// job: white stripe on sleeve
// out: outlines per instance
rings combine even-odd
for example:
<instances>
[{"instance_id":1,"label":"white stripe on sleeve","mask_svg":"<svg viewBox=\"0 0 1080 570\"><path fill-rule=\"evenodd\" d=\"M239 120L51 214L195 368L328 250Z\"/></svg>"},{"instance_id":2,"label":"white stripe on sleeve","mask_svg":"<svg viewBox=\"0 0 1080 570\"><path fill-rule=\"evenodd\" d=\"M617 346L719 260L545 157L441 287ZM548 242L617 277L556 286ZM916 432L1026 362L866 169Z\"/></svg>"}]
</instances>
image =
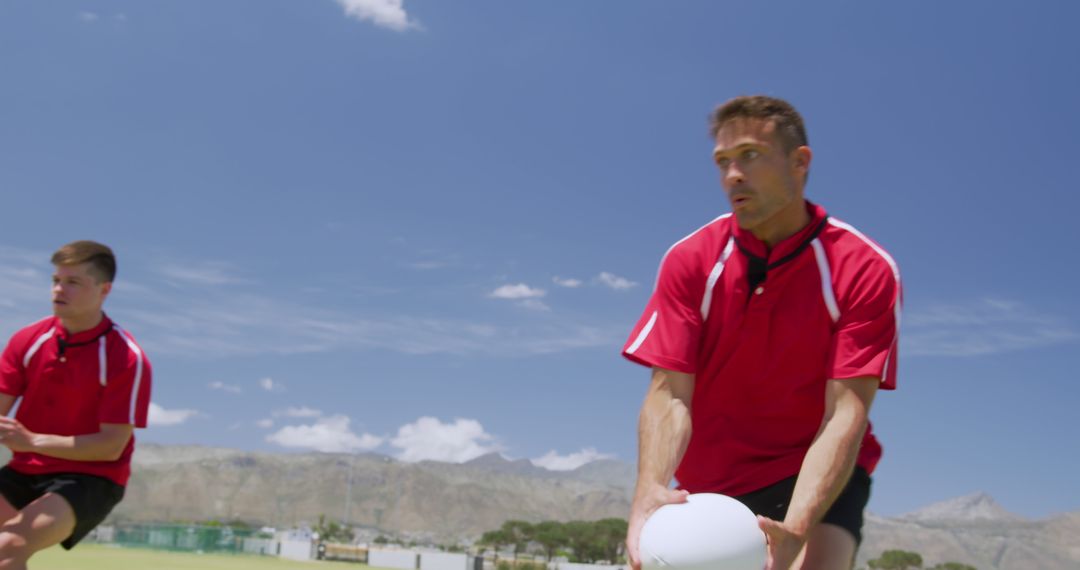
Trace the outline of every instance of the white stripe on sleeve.
<instances>
[{"instance_id":1,"label":"white stripe on sleeve","mask_svg":"<svg viewBox=\"0 0 1080 570\"><path fill-rule=\"evenodd\" d=\"M107 361L106 338L107 335L104 335L99 338L99 378L101 386L106 386L107 380Z\"/></svg>"},{"instance_id":2,"label":"white stripe on sleeve","mask_svg":"<svg viewBox=\"0 0 1080 570\"><path fill-rule=\"evenodd\" d=\"M897 265L891 256L879 246L852 226L835 218L829 217L828 222L829 224L847 231L851 233L860 239L870 247L886 261L892 270L896 284L896 297L894 301L895 330L893 344L897 344L897 338L899 334L901 310L901 280L899 270ZM890 351L886 358L881 381L883 384L887 382L887 376L889 368L889 363L893 356L893 352L890 347Z\"/></svg>"},{"instance_id":3,"label":"white stripe on sleeve","mask_svg":"<svg viewBox=\"0 0 1080 570\"><path fill-rule=\"evenodd\" d=\"M631 346L626 351L627 354L633 354L643 343L653 328L658 317L658 311L654 311L649 320Z\"/></svg>"},{"instance_id":4,"label":"white stripe on sleeve","mask_svg":"<svg viewBox=\"0 0 1080 570\"><path fill-rule=\"evenodd\" d=\"M654 283L654 291L658 286L659 280L663 267L664 262L673 249L683 242L690 238L707 227L720 220L731 216L731 213L726 213L714 219L713 220L697 229L693 232L682 238L669 247L661 259L658 270L656 279Z\"/></svg>"},{"instance_id":5,"label":"white stripe on sleeve","mask_svg":"<svg viewBox=\"0 0 1080 570\"><path fill-rule=\"evenodd\" d=\"M840 312L836 301L831 279L831 271L824 248L819 239L815 238L811 243L814 251L821 278L822 290L823 298L834 325L840 317Z\"/></svg>"},{"instance_id":6,"label":"white stripe on sleeve","mask_svg":"<svg viewBox=\"0 0 1080 570\"><path fill-rule=\"evenodd\" d=\"M130 412L129 423L135 425L136 408L143 369L143 355L140 349L130 337L119 327L114 325L114 327L127 344L130 350L134 352L137 358L135 377L130 399Z\"/></svg>"},{"instance_id":7,"label":"white stripe on sleeve","mask_svg":"<svg viewBox=\"0 0 1080 570\"><path fill-rule=\"evenodd\" d=\"M28 366L31 359L44 343L56 333L55 327L47 332L39 336L24 356L23 363L24 368Z\"/></svg>"},{"instance_id":8,"label":"white stripe on sleeve","mask_svg":"<svg viewBox=\"0 0 1080 570\"><path fill-rule=\"evenodd\" d=\"M730 237L719 259L714 266L708 278L706 288L701 305L701 314L703 322L706 320L711 306L712 293L714 289L715 285L722 273L727 260L732 252L735 244L734 237Z\"/></svg>"}]
</instances>

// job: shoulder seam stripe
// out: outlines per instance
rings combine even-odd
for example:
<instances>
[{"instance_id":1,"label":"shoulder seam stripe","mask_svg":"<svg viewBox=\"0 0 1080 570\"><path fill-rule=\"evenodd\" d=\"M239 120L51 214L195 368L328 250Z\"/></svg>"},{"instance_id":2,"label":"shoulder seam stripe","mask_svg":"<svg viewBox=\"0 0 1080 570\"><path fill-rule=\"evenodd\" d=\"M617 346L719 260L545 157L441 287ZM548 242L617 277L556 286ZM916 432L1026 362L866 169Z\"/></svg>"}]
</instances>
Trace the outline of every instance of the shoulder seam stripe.
<instances>
[{"instance_id":1,"label":"shoulder seam stripe","mask_svg":"<svg viewBox=\"0 0 1080 570\"><path fill-rule=\"evenodd\" d=\"M658 311L654 311L651 317L634 342L626 351L627 354L634 354L637 349L641 346L653 328L658 317Z\"/></svg>"},{"instance_id":2,"label":"shoulder seam stripe","mask_svg":"<svg viewBox=\"0 0 1080 570\"><path fill-rule=\"evenodd\" d=\"M891 269L898 285L900 282L900 276L898 266L890 255L872 240L867 237L852 226L835 218L831 217L828 220L829 224L847 231L853 234L869 246L887 262Z\"/></svg>"},{"instance_id":3,"label":"shoulder seam stripe","mask_svg":"<svg viewBox=\"0 0 1080 570\"><path fill-rule=\"evenodd\" d=\"M811 243L817 263L821 280L823 298L830 316L834 324L840 319L840 312L836 301L831 278L831 271L826 254L819 238L815 238Z\"/></svg>"},{"instance_id":4,"label":"shoulder seam stripe","mask_svg":"<svg viewBox=\"0 0 1080 570\"><path fill-rule=\"evenodd\" d=\"M106 386L107 380L107 361L106 338L107 335L104 335L99 338L99 378L101 386Z\"/></svg>"},{"instance_id":5,"label":"shoulder seam stripe","mask_svg":"<svg viewBox=\"0 0 1080 570\"><path fill-rule=\"evenodd\" d=\"M703 322L707 319L711 304L712 293L717 282L722 273L726 263L734 248L735 241L734 237L730 237L724 249L709 275L700 310Z\"/></svg>"},{"instance_id":6,"label":"shoulder seam stripe","mask_svg":"<svg viewBox=\"0 0 1080 570\"><path fill-rule=\"evenodd\" d=\"M29 366L30 361L43 344L56 333L56 328L52 327L48 332L44 333L37 338L24 357L23 362L23 367L25 368Z\"/></svg>"},{"instance_id":7,"label":"shoulder seam stripe","mask_svg":"<svg viewBox=\"0 0 1080 570\"><path fill-rule=\"evenodd\" d=\"M896 297L894 301L894 319L896 328L892 345L897 345L901 320L901 313L902 303L901 288L902 284L898 266L890 255L874 242L852 226L835 218L831 217L827 220L831 225L845 230L853 234L869 246L887 262L893 273L896 284ZM893 355L893 350L890 346L890 350L886 357L882 374L881 383L885 384L888 379L889 365Z\"/></svg>"},{"instance_id":8,"label":"shoulder seam stripe","mask_svg":"<svg viewBox=\"0 0 1080 570\"><path fill-rule=\"evenodd\" d=\"M143 355L140 349L124 330L114 323L114 327L118 333L128 346L136 355L137 359L135 377L132 389L130 404L129 422L135 426L136 414L136 404L137 404L143 369Z\"/></svg>"},{"instance_id":9,"label":"shoulder seam stripe","mask_svg":"<svg viewBox=\"0 0 1080 570\"><path fill-rule=\"evenodd\" d=\"M662 257L660 261L654 286L654 292L658 286L660 274L662 270L664 262L669 254L680 244L720 220L730 217L732 213L726 213L716 218L705 224L676 242L671 246L668 249Z\"/></svg>"}]
</instances>

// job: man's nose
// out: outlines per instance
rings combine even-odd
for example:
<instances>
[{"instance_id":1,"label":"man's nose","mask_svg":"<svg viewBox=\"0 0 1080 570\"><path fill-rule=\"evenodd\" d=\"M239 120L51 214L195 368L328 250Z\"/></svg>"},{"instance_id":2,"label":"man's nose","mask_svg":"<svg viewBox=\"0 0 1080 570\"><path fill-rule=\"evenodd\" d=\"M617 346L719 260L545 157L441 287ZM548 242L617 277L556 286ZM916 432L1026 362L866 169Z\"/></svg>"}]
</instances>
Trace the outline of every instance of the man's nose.
<instances>
[{"instance_id":1,"label":"man's nose","mask_svg":"<svg viewBox=\"0 0 1080 570\"><path fill-rule=\"evenodd\" d=\"M740 185L746 181L744 175L736 163L732 162L724 172L722 181L726 187L731 188Z\"/></svg>"}]
</instances>

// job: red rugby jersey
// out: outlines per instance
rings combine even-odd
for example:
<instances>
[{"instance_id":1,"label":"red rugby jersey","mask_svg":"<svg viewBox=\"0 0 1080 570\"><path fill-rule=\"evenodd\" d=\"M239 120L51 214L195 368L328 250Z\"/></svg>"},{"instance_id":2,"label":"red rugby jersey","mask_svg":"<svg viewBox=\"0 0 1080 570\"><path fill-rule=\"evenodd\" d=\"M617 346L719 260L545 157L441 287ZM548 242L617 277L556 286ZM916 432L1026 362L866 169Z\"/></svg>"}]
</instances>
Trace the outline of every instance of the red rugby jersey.
<instances>
[{"instance_id":1,"label":"red rugby jersey","mask_svg":"<svg viewBox=\"0 0 1080 570\"><path fill-rule=\"evenodd\" d=\"M57 317L46 318L15 333L0 358L0 392L22 397L15 417L31 432L68 436L98 433L101 423L130 424L137 428L146 428L151 389L151 368L148 359L130 334L117 326L106 316L97 327L72 335L66 331ZM135 440L133 435L121 456L116 461L73 461L27 452L15 453L9 465L17 471L28 474L75 472L105 477L124 486L130 475L130 462Z\"/></svg>"},{"instance_id":2,"label":"red rugby jersey","mask_svg":"<svg viewBox=\"0 0 1080 570\"><path fill-rule=\"evenodd\" d=\"M768 250L763 242L739 227L731 213L720 217L673 245L662 259L653 295L624 347L623 355L636 363L695 374L691 441L675 475L681 487L692 492L714 492L740 496L796 474L823 418L826 380L871 376L881 378L880 389L894 389L901 296L900 277L896 264L882 248L850 226L828 216L822 207L806 202L811 221L806 228ZM880 445L869 427L859 452L858 464L871 473L882 455ZM769 267L762 282L751 286L749 273L754 256Z\"/></svg>"}]
</instances>

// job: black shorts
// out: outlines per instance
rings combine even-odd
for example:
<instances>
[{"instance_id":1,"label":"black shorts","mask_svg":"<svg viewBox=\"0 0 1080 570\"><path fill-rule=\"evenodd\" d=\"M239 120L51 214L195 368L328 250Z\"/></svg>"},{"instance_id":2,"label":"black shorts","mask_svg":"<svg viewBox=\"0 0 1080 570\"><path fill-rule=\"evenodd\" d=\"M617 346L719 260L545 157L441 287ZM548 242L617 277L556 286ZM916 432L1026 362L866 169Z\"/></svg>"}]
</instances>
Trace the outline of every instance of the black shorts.
<instances>
[{"instance_id":1,"label":"black shorts","mask_svg":"<svg viewBox=\"0 0 1080 570\"><path fill-rule=\"evenodd\" d=\"M124 494L124 487L106 478L91 475L75 473L56 473L37 475L26 475L6 466L0 469L0 493L15 509L20 510L47 493L53 493L63 497L72 508L76 519L75 526L71 534L61 543L64 548L70 550L95 527L102 522L109 513L121 500Z\"/></svg>"},{"instance_id":2,"label":"black shorts","mask_svg":"<svg viewBox=\"0 0 1080 570\"><path fill-rule=\"evenodd\" d=\"M853 535L858 545L862 543L863 512L869 500L872 479L863 467L856 467L847 485L820 522L832 524L845 529ZM795 487L796 477L792 476L777 483L735 498L747 505L754 513L779 521L784 520Z\"/></svg>"}]
</instances>

